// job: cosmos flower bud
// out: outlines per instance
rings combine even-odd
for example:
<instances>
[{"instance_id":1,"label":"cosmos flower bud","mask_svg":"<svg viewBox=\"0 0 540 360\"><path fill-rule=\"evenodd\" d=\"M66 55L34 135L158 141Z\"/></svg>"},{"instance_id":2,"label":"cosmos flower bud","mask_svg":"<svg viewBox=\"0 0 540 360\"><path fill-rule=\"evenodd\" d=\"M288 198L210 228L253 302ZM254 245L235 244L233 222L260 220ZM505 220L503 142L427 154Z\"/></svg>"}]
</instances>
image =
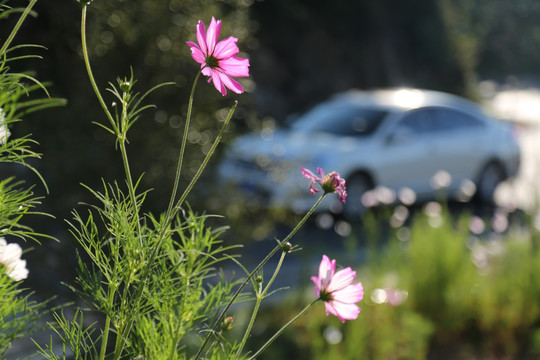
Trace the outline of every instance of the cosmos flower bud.
<instances>
[{"instance_id":1,"label":"cosmos flower bud","mask_svg":"<svg viewBox=\"0 0 540 360\"><path fill-rule=\"evenodd\" d=\"M231 316L229 316L224 319L221 325L221 326L222 331L227 331L232 329L232 325L234 321L234 318Z\"/></svg>"},{"instance_id":2,"label":"cosmos flower bud","mask_svg":"<svg viewBox=\"0 0 540 360\"><path fill-rule=\"evenodd\" d=\"M292 248L292 244L289 242L284 243L286 244L281 245L281 247L282 251L286 253L290 252Z\"/></svg>"},{"instance_id":3,"label":"cosmos flower bud","mask_svg":"<svg viewBox=\"0 0 540 360\"><path fill-rule=\"evenodd\" d=\"M326 175L321 168L316 169L319 175L315 174L309 170L304 168L301 168L303 176L310 180L310 184L309 188L311 193L315 195L319 190L314 184L319 183L324 193L337 193L341 202L345 204L346 196L347 196L346 189L345 180L341 178L339 174L334 171Z\"/></svg>"},{"instance_id":4,"label":"cosmos flower bud","mask_svg":"<svg viewBox=\"0 0 540 360\"><path fill-rule=\"evenodd\" d=\"M128 92L131 88L131 84L132 85L129 81L125 80L122 80L119 85L121 90L124 92Z\"/></svg>"}]
</instances>

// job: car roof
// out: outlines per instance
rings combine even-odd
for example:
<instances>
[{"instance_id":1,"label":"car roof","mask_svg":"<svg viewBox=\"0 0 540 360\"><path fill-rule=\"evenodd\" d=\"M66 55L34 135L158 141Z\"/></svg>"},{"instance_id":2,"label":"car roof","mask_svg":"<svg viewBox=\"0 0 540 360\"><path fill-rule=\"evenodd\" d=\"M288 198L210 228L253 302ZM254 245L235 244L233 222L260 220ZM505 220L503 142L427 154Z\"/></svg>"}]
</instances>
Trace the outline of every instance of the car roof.
<instances>
[{"instance_id":1,"label":"car roof","mask_svg":"<svg viewBox=\"0 0 540 360\"><path fill-rule=\"evenodd\" d=\"M483 109L473 102L458 96L438 91L410 88L394 88L392 89L362 90L354 89L337 94L332 97L330 101L335 102L341 102L374 108L392 112L400 112L421 107L447 107L457 109L481 116L485 116Z\"/></svg>"}]
</instances>

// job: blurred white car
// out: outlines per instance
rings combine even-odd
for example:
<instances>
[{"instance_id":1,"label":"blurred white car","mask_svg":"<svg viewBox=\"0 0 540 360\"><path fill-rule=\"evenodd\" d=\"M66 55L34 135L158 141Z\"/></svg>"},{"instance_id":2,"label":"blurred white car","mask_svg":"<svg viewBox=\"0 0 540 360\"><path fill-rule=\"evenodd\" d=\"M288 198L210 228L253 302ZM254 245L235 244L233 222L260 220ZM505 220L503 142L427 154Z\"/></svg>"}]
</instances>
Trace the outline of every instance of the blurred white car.
<instances>
[{"instance_id":1,"label":"blurred white car","mask_svg":"<svg viewBox=\"0 0 540 360\"><path fill-rule=\"evenodd\" d=\"M343 209L336 196L328 196L321 207L354 214L363 210L362 196L369 188L382 187L395 193L403 189L412 194L417 201L433 199L436 195L436 188L443 186L448 197L456 197L465 183L476 189L476 193L482 200L491 200L498 184L517 173L520 161L520 152L515 131L510 123L497 121L487 116L479 106L460 97L439 92L415 89L396 89L392 90L360 91L353 90L339 94L318 105L292 123L290 127L248 134L236 138L219 167L219 175L224 184L250 192L249 198L264 206L284 206L300 212L308 210L317 199L308 192L308 180L301 176L300 167L310 168L314 173L319 166L327 172L336 171L346 180L348 197ZM433 185L434 174L439 174L442 185Z\"/></svg>"}]
</instances>

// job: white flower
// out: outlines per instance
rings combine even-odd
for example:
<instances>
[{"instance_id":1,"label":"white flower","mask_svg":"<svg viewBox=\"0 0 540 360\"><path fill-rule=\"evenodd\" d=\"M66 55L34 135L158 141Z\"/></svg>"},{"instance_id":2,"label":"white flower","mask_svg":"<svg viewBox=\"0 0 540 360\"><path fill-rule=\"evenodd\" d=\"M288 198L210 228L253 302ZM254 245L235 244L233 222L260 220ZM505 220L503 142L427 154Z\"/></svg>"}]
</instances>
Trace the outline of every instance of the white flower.
<instances>
[{"instance_id":1,"label":"white flower","mask_svg":"<svg viewBox=\"0 0 540 360\"><path fill-rule=\"evenodd\" d=\"M0 238L0 264L2 264L5 269L5 273L15 281L19 281L27 278L29 272L26 266L26 261L21 259L22 253L22 248L17 244L8 244L4 238Z\"/></svg>"},{"instance_id":2,"label":"white flower","mask_svg":"<svg viewBox=\"0 0 540 360\"><path fill-rule=\"evenodd\" d=\"M2 108L0 108L0 145L2 145L6 143L8 139L11 134L9 131L6 123L5 114Z\"/></svg>"}]
</instances>

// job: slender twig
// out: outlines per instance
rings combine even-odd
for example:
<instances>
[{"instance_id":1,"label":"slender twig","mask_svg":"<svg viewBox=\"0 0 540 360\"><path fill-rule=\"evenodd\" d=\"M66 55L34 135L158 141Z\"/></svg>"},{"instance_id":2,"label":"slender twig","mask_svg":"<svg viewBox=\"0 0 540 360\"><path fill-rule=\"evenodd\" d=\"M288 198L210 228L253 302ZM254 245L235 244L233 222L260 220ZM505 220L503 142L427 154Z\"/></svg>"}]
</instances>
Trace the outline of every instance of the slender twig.
<instances>
[{"instance_id":1,"label":"slender twig","mask_svg":"<svg viewBox=\"0 0 540 360\"><path fill-rule=\"evenodd\" d=\"M256 294L256 303L249 323L246 329L236 354L235 359L239 358L250 334L259 310L260 306L268 291L275 279L280 270L287 252L288 251L283 251L279 261L271 278L268 282L264 290L260 291Z\"/></svg>"},{"instance_id":2,"label":"slender twig","mask_svg":"<svg viewBox=\"0 0 540 360\"><path fill-rule=\"evenodd\" d=\"M207 165L214 153L225 132L235 110L239 102L235 101L235 102L229 111L228 115L216 139L209 150L205 158L197 171L179 199L175 206L175 209L179 209L187 197L202 174Z\"/></svg>"},{"instance_id":3,"label":"slender twig","mask_svg":"<svg viewBox=\"0 0 540 360\"><path fill-rule=\"evenodd\" d=\"M186 119L182 142L180 151L178 161L173 189L170 200L166 215L166 219L170 217L176 197L177 192L181 174L184 155L186 145L187 141L192 111L194 94L197 83L201 73L201 70L197 74L193 83L190 95L189 100Z\"/></svg>"},{"instance_id":4,"label":"slender twig","mask_svg":"<svg viewBox=\"0 0 540 360\"><path fill-rule=\"evenodd\" d=\"M0 56L2 56L7 50L14 38L18 32L24 21L37 1L38 0L31 0L30 2L15 25L12 31L0 49Z\"/></svg>"},{"instance_id":5,"label":"slender twig","mask_svg":"<svg viewBox=\"0 0 540 360\"><path fill-rule=\"evenodd\" d=\"M133 209L133 215L136 220L139 238L142 245L142 231L139 216L139 209L135 193L135 189L132 177L126 149L127 116L127 100L125 94L122 99L122 110L120 127L116 123L113 117L105 103L97 85L91 67L88 52L86 36L86 23L87 5L82 6L81 25L81 41L84 61L89 79L96 96L100 104L112 126L114 128L120 144L120 150L122 157L130 199ZM100 360L104 360L106 355L106 351L109 334L111 330L110 326L111 320L107 313L100 355ZM124 340L125 332L118 332L114 355L115 359L119 358L121 353ZM125 285L124 292L124 297L128 292L130 283Z\"/></svg>"},{"instance_id":6,"label":"slender twig","mask_svg":"<svg viewBox=\"0 0 540 360\"><path fill-rule=\"evenodd\" d=\"M82 6L81 34L81 42L82 46L83 56L90 82L99 102L111 124L115 127L115 122L113 117L106 105L95 81L90 64L87 46L86 35L86 21L87 5Z\"/></svg>"},{"instance_id":7,"label":"slender twig","mask_svg":"<svg viewBox=\"0 0 540 360\"><path fill-rule=\"evenodd\" d=\"M157 256L163 242L167 234L167 230L174 219L181 206L194 186L200 176L213 155L223 136L231 120L237 105L236 100L229 112L219 133L202 163L201 164L197 172L174 207L172 207L170 214L166 216L164 222L161 227L157 243L153 248L149 258L148 264L152 264ZM141 300L142 292L144 288L142 285L134 296L137 302ZM129 322L124 331L125 335L130 332L134 322ZM150 267L148 266L145 273L142 276L142 278L147 278Z\"/></svg>"},{"instance_id":8,"label":"slender twig","mask_svg":"<svg viewBox=\"0 0 540 360\"><path fill-rule=\"evenodd\" d=\"M124 168L126 175L126 179L128 183L128 188L130 199L132 203L134 214L136 216L138 231L142 237L140 221L138 217L138 207L136 199L134 186L127 154L127 150L125 146L127 126L118 127L115 122L113 117L105 103L97 85L91 67L88 53L86 35L86 21L87 5L82 6L81 33L81 41L84 61L90 82L97 98L110 122L115 130L120 143L120 146ZM127 104L124 97L122 100L122 119L121 123L124 124L127 117Z\"/></svg>"},{"instance_id":9,"label":"slender twig","mask_svg":"<svg viewBox=\"0 0 540 360\"><path fill-rule=\"evenodd\" d=\"M257 358L267 347L281 335L283 331L287 328L293 323L308 310L311 306L317 302L321 298L317 298L317 299L308 305L302 310L293 318L288 322L273 335L255 354L251 356L248 360L252 360Z\"/></svg>"},{"instance_id":10,"label":"slender twig","mask_svg":"<svg viewBox=\"0 0 540 360\"><path fill-rule=\"evenodd\" d=\"M313 213L320 204L327 194L328 193L324 193L313 206L299 222L292 231L288 234L286 238L280 242L278 244L257 266L247 277L242 283L233 295L216 320L204 340L195 356L195 360L199 359L212 334L217 328L223 319L225 315L243 289L255 274L268 262L270 258L286 244L296 233Z\"/></svg>"}]
</instances>

